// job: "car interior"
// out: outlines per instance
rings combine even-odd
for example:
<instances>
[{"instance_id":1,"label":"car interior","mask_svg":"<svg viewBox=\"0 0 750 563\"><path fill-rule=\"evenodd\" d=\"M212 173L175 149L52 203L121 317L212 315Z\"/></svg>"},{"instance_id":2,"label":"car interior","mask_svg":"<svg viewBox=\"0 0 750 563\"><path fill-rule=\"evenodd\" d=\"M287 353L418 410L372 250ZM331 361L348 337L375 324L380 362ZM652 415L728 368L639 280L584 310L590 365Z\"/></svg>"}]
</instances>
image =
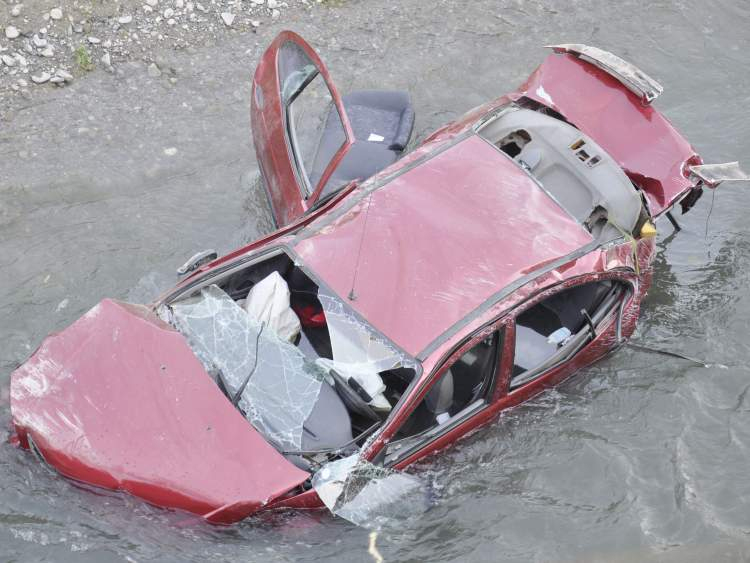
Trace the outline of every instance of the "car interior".
<instances>
[{"instance_id":1,"label":"car interior","mask_svg":"<svg viewBox=\"0 0 750 563\"><path fill-rule=\"evenodd\" d=\"M562 119L559 115L544 108L532 109L510 104L482 124L478 131L479 135L511 159L521 168L572 217L600 241L610 240L627 234L637 233L648 216L640 193L616 162L592 139Z\"/></svg>"},{"instance_id":2,"label":"car interior","mask_svg":"<svg viewBox=\"0 0 750 563\"><path fill-rule=\"evenodd\" d=\"M323 382L312 410L304 423L300 452L290 452L290 460L301 466L307 466L301 455L353 450L386 419L390 412L415 377L416 371L413 365L403 365L378 372L385 388L383 394L390 408L377 408L368 404L369 396L352 378L346 378L332 370L333 385ZM282 251L259 262L231 271L212 282L239 304L243 304L253 287L273 273L279 273L288 286L290 308L299 320L299 331L290 343L312 361L319 359L334 360L331 334L329 330L330 315L340 313L324 309L317 284ZM200 288L195 288L187 295L179 296L178 300L197 295ZM372 331L363 324L359 328L364 331ZM222 385L220 373L217 382L222 387L229 388Z\"/></svg>"},{"instance_id":3,"label":"car interior","mask_svg":"<svg viewBox=\"0 0 750 563\"><path fill-rule=\"evenodd\" d=\"M345 135L341 117L323 78L305 53L295 43L287 42L279 50L279 71L281 80L292 85L284 88L286 127L298 169L307 185L307 196L311 195L335 155L345 141ZM375 90L359 90L342 96L342 103L354 134L353 143L323 188L320 198L325 199L354 179L366 179L395 162L404 152L411 137L415 116L408 92L402 91ZM297 77L304 74L303 80Z\"/></svg>"},{"instance_id":4,"label":"car interior","mask_svg":"<svg viewBox=\"0 0 750 563\"><path fill-rule=\"evenodd\" d=\"M603 320L622 302L628 290L624 284L609 279L575 286L558 292L523 312L516 319L516 337L513 369L510 384L510 392L529 383L560 363L570 358L594 337ZM396 434L388 449L391 463L412 451L422 443L440 434L449 422L463 418L471 406L492 394L502 341L501 333L496 332L474 346L444 371Z\"/></svg>"}]
</instances>

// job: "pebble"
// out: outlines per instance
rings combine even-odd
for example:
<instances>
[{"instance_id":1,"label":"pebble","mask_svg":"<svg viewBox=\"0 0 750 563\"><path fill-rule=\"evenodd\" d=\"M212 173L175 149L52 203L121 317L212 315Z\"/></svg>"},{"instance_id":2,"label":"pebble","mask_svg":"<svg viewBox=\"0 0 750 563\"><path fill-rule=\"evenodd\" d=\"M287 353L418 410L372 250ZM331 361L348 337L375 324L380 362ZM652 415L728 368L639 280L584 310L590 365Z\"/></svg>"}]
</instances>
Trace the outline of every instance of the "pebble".
<instances>
[{"instance_id":1,"label":"pebble","mask_svg":"<svg viewBox=\"0 0 750 563\"><path fill-rule=\"evenodd\" d=\"M151 63L148 67L147 71L149 75L150 76L155 78L161 76L161 71L158 66L154 63Z\"/></svg>"},{"instance_id":2,"label":"pebble","mask_svg":"<svg viewBox=\"0 0 750 563\"><path fill-rule=\"evenodd\" d=\"M5 65L9 67L14 67L16 62L14 58L8 55L3 54L0 58Z\"/></svg>"},{"instance_id":3,"label":"pebble","mask_svg":"<svg viewBox=\"0 0 750 563\"><path fill-rule=\"evenodd\" d=\"M273 9L272 12L272 19L278 19L280 16L280 11L277 9Z\"/></svg>"},{"instance_id":4,"label":"pebble","mask_svg":"<svg viewBox=\"0 0 750 563\"><path fill-rule=\"evenodd\" d=\"M174 9L170 8L168 8L164 10L163 15L165 19L167 19L171 18L174 14Z\"/></svg>"},{"instance_id":5,"label":"pebble","mask_svg":"<svg viewBox=\"0 0 750 563\"><path fill-rule=\"evenodd\" d=\"M7 39L13 39L17 38L20 34L20 33L16 27L12 26L7 26L5 29L5 34Z\"/></svg>"},{"instance_id":6,"label":"pebble","mask_svg":"<svg viewBox=\"0 0 750 563\"><path fill-rule=\"evenodd\" d=\"M277 0L268 0L267 2L267 6L269 9L273 9L278 7L279 3Z\"/></svg>"},{"instance_id":7,"label":"pebble","mask_svg":"<svg viewBox=\"0 0 750 563\"><path fill-rule=\"evenodd\" d=\"M31 78L32 81L37 84L42 84L50 80L51 77L49 73L45 72L43 72L39 75L32 75Z\"/></svg>"},{"instance_id":8,"label":"pebble","mask_svg":"<svg viewBox=\"0 0 750 563\"><path fill-rule=\"evenodd\" d=\"M100 39L94 36L89 36L87 39L90 44L95 45L100 43L101 41Z\"/></svg>"},{"instance_id":9,"label":"pebble","mask_svg":"<svg viewBox=\"0 0 750 563\"><path fill-rule=\"evenodd\" d=\"M173 26L176 24L176 20L173 18L169 18L167 21L167 25L172 26Z\"/></svg>"},{"instance_id":10,"label":"pebble","mask_svg":"<svg viewBox=\"0 0 750 563\"><path fill-rule=\"evenodd\" d=\"M131 15L123 15L125 16L120 16L117 21L121 24L127 24L131 23L133 19Z\"/></svg>"},{"instance_id":11,"label":"pebble","mask_svg":"<svg viewBox=\"0 0 750 563\"><path fill-rule=\"evenodd\" d=\"M23 4L15 4L11 10L11 16L13 17L17 17L20 15Z\"/></svg>"},{"instance_id":12,"label":"pebble","mask_svg":"<svg viewBox=\"0 0 750 563\"><path fill-rule=\"evenodd\" d=\"M101 62L106 66L104 67L111 67L111 58L109 53L105 53L101 58Z\"/></svg>"},{"instance_id":13,"label":"pebble","mask_svg":"<svg viewBox=\"0 0 750 563\"><path fill-rule=\"evenodd\" d=\"M169 147L164 149L164 154L168 156L172 156L176 155L177 151L177 148L175 147Z\"/></svg>"},{"instance_id":14,"label":"pebble","mask_svg":"<svg viewBox=\"0 0 750 563\"><path fill-rule=\"evenodd\" d=\"M59 20L63 18L63 13L61 9L59 8L54 8L50 10L49 14L51 19L55 20Z\"/></svg>"},{"instance_id":15,"label":"pebble","mask_svg":"<svg viewBox=\"0 0 750 563\"><path fill-rule=\"evenodd\" d=\"M46 46L47 46L47 40L43 38L41 38L37 35L35 34L32 39L32 41L37 48L42 48Z\"/></svg>"},{"instance_id":16,"label":"pebble","mask_svg":"<svg viewBox=\"0 0 750 563\"><path fill-rule=\"evenodd\" d=\"M260 26L260 21L258 20L251 20L250 23L252 27L256 28Z\"/></svg>"},{"instance_id":17,"label":"pebble","mask_svg":"<svg viewBox=\"0 0 750 563\"><path fill-rule=\"evenodd\" d=\"M225 24L226 26L230 27L235 19L235 15L233 13L227 12L222 12L221 14L221 18Z\"/></svg>"},{"instance_id":18,"label":"pebble","mask_svg":"<svg viewBox=\"0 0 750 563\"><path fill-rule=\"evenodd\" d=\"M158 0L145 0L145 3L151 7L153 8L154 7L158 5Z\"/></svg>"},{"instance_id":19,"label":"pebble","mask_svg":"<svg viewBox=\"0 0 750 563\"><path fill-rule=\"evenodd\" d=\"M54 56L54 49L49 46L40 52L43 57L50 58Z\"/></svg>"},{"instance_id":20,"label":"pebble","mask_svg":"<svg viewBox=\"0 0 750 563\"><path fill-rule=\"evenodd\" d=\"M18 79L16 83L20 88L25 88L28 86L28 82L24 79Z\"/></svg>"},{"instance_id":21,"label":"pebble","mask_svg":"<svg viewBox=\"0 0 750 563\"><path fill-rule=\"evenodd\" d=\"M204 13L208 12L207 11L207 9L199 2L195 4L196 9Z\"/></svg>"},{"instance_id":22,"label":"pebble","mask_svg":"<svg viewBox=\"0 0 750 563\"><path fill-rule=\"evenodd\" d=\"M143 8L144 13L150 13L154 10L153 9L151 6L145 5L144 4Z\"/></svg>"},{"instance_id":23,"label":"pebble","mask_svg":"<svg viewBox=\"0 0 750 563\"><path fill-rule=\"evenodd\" d=\"M63 69L59 69L56 73L56 75L62 78L67 82L72 82L74 78L72 74Z\"/></svg>"},{"instance_id":24,"label":"pebble","mask_svg":"<svg viewBox=\"0 0 750 563\"><path fill-rule=\"evenodd\" d=\"M62 86L65 82L65 80L61 77L56 75L51 78L50 77L50 82L55 84L59 86Z\"/></svg>"},{"instance_id":25,"label":"pebble","mask_svg":"<svg viewBox=\"0 0 750 563\"><path fill-rule=\"evenodd\" d=\"M175 8L180 9L182 9L184 6L184 0L175 0Z\"/></svg>"}]
</instances>

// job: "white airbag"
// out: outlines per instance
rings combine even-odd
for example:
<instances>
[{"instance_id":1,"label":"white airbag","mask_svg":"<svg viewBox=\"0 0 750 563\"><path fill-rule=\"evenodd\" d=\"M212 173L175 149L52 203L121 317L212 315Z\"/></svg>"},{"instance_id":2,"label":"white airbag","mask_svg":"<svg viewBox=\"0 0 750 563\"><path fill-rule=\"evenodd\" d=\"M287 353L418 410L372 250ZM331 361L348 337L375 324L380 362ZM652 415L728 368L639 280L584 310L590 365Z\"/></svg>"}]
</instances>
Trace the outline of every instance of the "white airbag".
<instances>
[{"instance_id":1,"label":"white airbag","mask_svg":"<svg viewBox=\"0 0 750 563\"><path fill-rule=\"evenodd\" d=\"M274 271L254 286L250 291L244 305L246 312L252 317L276 333L281 340L293 341L300 332L300 322L297 316L290 306L290 293L287 283L278 272Z\"/></svg>"}]
</instances>

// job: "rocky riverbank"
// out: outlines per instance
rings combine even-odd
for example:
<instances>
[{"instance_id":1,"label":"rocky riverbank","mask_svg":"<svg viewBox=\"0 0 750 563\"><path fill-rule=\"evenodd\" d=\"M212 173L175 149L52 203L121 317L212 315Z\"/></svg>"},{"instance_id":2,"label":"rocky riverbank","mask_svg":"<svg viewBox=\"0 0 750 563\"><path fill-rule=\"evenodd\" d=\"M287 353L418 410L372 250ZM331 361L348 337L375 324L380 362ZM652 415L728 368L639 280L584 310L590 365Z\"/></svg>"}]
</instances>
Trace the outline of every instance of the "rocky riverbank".
<instances>
[{"instance_id":1,"label":"rocky riverbank","mask_svg":"<svg viewBox=\"0 0 750 563\"><path fill-rule=\"evenodd\" d=\"M53 87L64 87L97 68L121 75L120 64L139 60L148 66L149 75L157 77L170 71L159 65L160 54L170 50L188 50L212 44L229 35L256 32L270 23L280 23L286 18L299 18L325 0L7 0L0 1L0 113L13 105L14 98L30 99L36 90Z\"/></svg>"}]
</instances>

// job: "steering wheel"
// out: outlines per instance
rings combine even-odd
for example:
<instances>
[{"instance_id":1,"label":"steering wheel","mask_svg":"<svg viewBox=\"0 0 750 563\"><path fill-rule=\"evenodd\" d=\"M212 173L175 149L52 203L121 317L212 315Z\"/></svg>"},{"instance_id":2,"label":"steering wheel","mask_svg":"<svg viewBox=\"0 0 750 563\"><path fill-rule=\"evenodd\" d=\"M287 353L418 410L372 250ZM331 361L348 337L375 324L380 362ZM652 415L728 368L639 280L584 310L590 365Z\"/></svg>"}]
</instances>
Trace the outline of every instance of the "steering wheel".
<instances>
[{"instance_id":1,"label":"steering wheel","mask_svg":"<svg viewBox=\"0 0 750 563\"><path fill-rule=\"evenodd\" d=\"M339 373L332 369L329 373L334 380L334 386L341 399L350 410L373 421L381 421L380 417L350 384Z\"/></svg>"}]
</instances>

